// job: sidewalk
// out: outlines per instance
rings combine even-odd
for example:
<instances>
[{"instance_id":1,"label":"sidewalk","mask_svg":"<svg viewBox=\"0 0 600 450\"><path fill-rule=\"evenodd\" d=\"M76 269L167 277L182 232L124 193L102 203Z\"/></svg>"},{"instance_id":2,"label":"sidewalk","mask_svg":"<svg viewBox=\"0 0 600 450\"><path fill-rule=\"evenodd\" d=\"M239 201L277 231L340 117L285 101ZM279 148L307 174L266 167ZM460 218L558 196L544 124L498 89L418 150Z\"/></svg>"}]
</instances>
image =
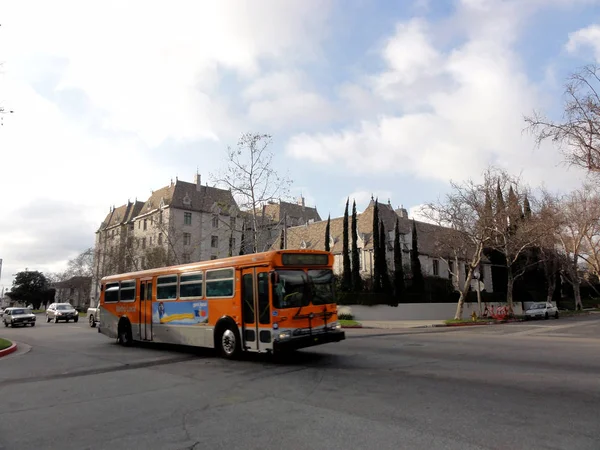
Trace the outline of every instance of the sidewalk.
<instances>
[{"instance_id":1,"label":"sidewalk","mask_svg":"<svg viewBox=\"0 0 600 450\"><path fill-rule=\"evenodd\" d=\"M359 320L363 328L397 329L414 328L424 328L441 326L445 326L444 320L417 320L395 321L368 321L370 320L363 321Z\"/></svg>"}]
</instances>

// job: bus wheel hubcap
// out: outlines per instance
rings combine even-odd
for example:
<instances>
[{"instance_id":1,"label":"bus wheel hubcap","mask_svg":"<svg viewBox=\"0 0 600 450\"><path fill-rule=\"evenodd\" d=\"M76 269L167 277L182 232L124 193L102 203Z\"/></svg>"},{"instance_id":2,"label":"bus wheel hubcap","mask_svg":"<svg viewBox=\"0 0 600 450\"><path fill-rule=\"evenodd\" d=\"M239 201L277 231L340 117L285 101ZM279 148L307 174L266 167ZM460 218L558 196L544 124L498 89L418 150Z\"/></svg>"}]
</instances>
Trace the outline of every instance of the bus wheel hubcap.
<instances>
[{"instance_id":1,"label":"bus wheel hubcap","mask_svg":"<svg viewBox=\"0 0 600 450\"><path fill-rule=\"evenodd\" d=\"M230 354L234 352L235 348L235 337L234 333L230 330L228 329L223 333L222 340L222 346L224 351L228 354Z\"/></svg>"}]
</instances>

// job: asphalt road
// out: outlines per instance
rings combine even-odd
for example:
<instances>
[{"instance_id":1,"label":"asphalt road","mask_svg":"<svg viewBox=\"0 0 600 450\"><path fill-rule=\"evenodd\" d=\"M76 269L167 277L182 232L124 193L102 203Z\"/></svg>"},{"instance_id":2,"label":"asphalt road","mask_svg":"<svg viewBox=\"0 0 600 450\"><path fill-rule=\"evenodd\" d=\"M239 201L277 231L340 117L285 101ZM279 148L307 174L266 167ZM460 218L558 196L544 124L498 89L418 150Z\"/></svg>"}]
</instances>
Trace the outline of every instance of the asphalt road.
<instances>
[{"instance_id":1,"label":"asphalt road","mask_svg":"<svg viewBox=\"0 0 600 450\"><path fill-rule=\"evenodd\" d=\"M34 328L0 329L0 335L24 344L18 353L0 359L0 449L235 449L447 449L600 449L598 422L600 415L600 316L530 323L453 329L394 330L348 330L347 341L298 352L294 357L279 361L264 357L252 357L233 362L221 360L208 351L148 346L122 348L84 324L39 324Z\"/></svg>"}]
</instances>

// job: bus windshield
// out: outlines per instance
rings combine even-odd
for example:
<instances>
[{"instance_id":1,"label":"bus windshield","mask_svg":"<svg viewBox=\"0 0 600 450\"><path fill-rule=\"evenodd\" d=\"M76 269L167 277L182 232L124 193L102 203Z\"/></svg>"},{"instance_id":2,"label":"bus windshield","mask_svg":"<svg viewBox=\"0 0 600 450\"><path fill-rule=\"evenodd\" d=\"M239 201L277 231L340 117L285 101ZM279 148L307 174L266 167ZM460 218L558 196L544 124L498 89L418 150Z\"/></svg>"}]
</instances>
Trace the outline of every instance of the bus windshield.
<instances>
[{"instance_id":1,"label":"bus windshield","mask_svg":"<svg viewBox=\"0 0 600 450\"><path fill-rule=\"evenodd\" d=\"M333 272L328 269L317 269L306 272L301 270L278 270L277 272L279 279L278 283L273 286L273 307L280 309L299 307L308 305L312 302L313 305L322 305L334 302L334 281Z\"/></svg>"}]
</instances>

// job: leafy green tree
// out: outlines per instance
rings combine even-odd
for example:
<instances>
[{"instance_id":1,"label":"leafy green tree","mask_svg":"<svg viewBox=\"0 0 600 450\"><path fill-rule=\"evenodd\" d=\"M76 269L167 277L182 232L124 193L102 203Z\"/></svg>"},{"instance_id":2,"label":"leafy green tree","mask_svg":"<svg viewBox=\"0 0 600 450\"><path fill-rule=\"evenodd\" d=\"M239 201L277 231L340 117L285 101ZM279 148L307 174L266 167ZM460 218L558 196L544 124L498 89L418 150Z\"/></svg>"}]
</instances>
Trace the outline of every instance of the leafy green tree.
<instances>
[{"instance_id":1,"label":"leafy green tree","mask_svg":"<svg viewBox=\"0 0 600 450\"><path fill-rule=\"evenodd\" d=\"M373 292L381 292L382 287L381 278L381 268L379 263L380 259L380 255L381 249L380 244L379 221L379 211L378 202L376 199L373 212L373 234L372 232L373 240L373 256L374 260L373 277Z\"/></svg>"},{"instance_id":2,"label":"leafy green tree","mask_svg":"<svg viewBox=\"0 0 600 450\"><path fill-rule=\"evenodd\" d=\"M330 216L329 214L325 231L325 251L330 251Z\"/></svg>"},{"instance_id":3,"label":"leafy green tree","mask_svg":"<svg viewBox=\"0 0 600 450\"><path fill-rule=\"evenodd\" d=\"M17 273L13 282L10 296L13 300L33 305L34 309L39 309L40 306L49 295L49 290L48 281L44 274L38 271L30 271L27 270Z\"/></svg>"},{"instance_id":4,"label":"leafy green tree","mask_svg":"<svg viewBox=\"0 0 600 450\"><path fill-rule=\"evenodd\" d=\"M360 259L358 245L357 217L356 205L356 201L353 201L352 220L352 287L354 292L361 292L363 289L363 282L362 278L360 274Z\"/></svg>"},{"instance_id":5,"label":"leafy green tree","mask_svg":"<svg viewBox=\"0 0 600 450\"><path fill-rule=\"evenodd\" d=\"M346 204L343 222L343 266L342 285L342 289L346 291L350 291L352 287L352 282L351 265L349 247L349 210L349 199L348 197Z\"/></svg>"},{"instance_id":6,"label":"leafy green tree","mask_svg":"<svg viewBox=\"0 0 600 450\"><path fill-rule=\"evenodd\" d=\"M412 248L410 254L411 258L412 286L414 291L418 293L424 292L424 278L422 272L421 264L419 258L418 241L418 237L416 224L413 218L412 225Z\"/></svg>"},{"instance_id":7,"label":"leafy green tree","mask_svg":"<svg viewBox=\"0 0 600 450\"><path fill-rule=\"evenodd\" d=\"M400 241L399 220L400 219L396 218L395 232L394 237L394 294L397 301L400 301L405 288L404 273L402 262L402 251Z\"/></svg>"}]
</instances>

